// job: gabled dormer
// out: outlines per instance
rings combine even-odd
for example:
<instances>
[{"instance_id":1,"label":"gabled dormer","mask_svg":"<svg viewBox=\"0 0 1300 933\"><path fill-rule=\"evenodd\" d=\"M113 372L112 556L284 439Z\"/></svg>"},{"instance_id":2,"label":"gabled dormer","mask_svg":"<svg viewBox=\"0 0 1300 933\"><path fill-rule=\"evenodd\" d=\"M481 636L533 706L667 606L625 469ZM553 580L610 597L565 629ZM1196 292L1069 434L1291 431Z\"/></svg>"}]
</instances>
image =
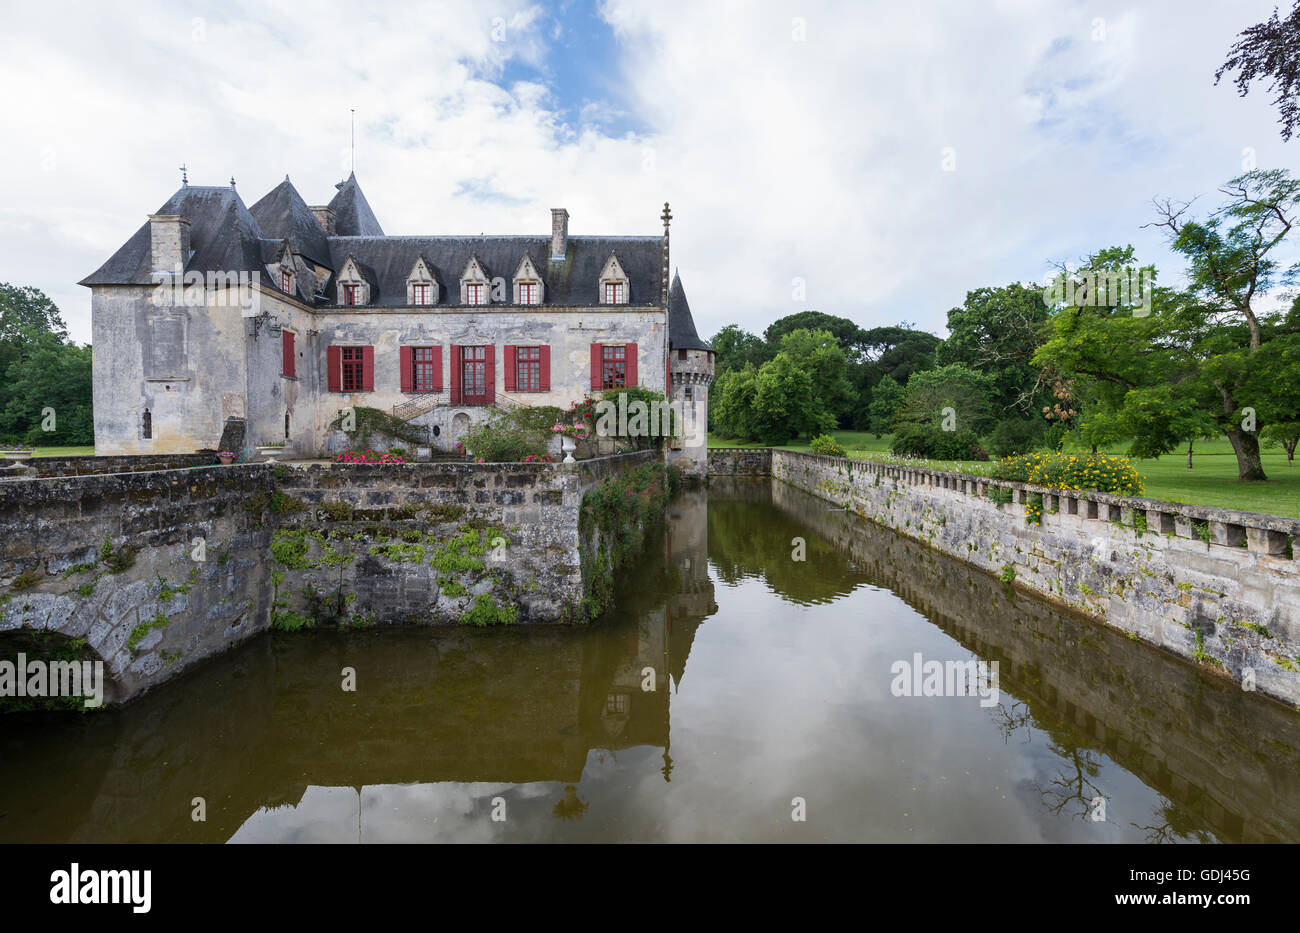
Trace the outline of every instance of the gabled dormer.
<instances>
[{"instance_id":1,"label":"gabled dormer","mask_svg":"<svg viewBox=\"0 0 1300 933\"><path fill-rule=\"evenodd\" d=\"M363 306L369 304L372 299L370 283L363 274L360 263L350 254L345 261L336 281L337 293L337 304L341 306Z\"/></svg>"},{"instance_id":2,"label":"gabled dormer","mask_svg":"<svg viewBox=\"0 0 1300 933\"><path fill-rule=\"evenodd\" d=\"M490 301L490 280L486 269L477 256L472 256L461 273L460 282L461 305L487 305Z\"/></svg>"},{"instance_id":3,"label":"gabled dormer","mask_svg":"<svg viewBox=\"0 0 1300 933\"><path fill-rule=\"evenodd\" d=\"M288 239L283 239L278 243L265 243L263 250L263 258L266 263L265 270L269 281L284 294L291 297L298 297L297 284L297 269L294 256ZM268 247L271 251L268 256Z\"/></svg>"},{"instance_id":4,"label":"gabled dormer","mask_svg":"<svg viewBox=\"0 0 1300 933\"><path fill-rule=\"evenodd\" d=\"M600 304L627 304L630 298L629 293L629 279L621 263L616 255L611 253L602 270L599 282Z\"/></svg>"},{"instance_id":5,"label":"gabled dormer","mask_svg":"<svg viewBox=\"0 0 1300 933\"><path fill-rule=\"evenodd\" d=\"M436 305L439 300L439 284L434 274L433 267L422 257L418 257L407 278L407 303L412 306Z\"/></svg>"},{"instance_id":6,"label":"gabled dormer","mask_svg":"<svg viewBox=\"0 0 1300 933\"><path fill-rule=\"evenodd\" d=\"M514 305L539 305L543 303L544 297L544 283L541 275L531 257L525 254L515 271L513 279L513 289Z\"/></svg>"}]
</instances>

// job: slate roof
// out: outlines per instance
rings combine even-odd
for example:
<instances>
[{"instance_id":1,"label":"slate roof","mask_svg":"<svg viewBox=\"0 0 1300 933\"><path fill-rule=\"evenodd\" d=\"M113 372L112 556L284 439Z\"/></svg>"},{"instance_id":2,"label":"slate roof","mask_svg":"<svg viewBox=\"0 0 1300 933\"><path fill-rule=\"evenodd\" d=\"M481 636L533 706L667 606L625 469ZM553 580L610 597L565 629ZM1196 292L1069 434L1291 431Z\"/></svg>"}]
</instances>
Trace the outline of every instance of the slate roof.
<instances>
[{"instance_id":1,"label":"slate roof","mask_svg":"<svg viewBox=\"0 0 1300 933\"><path fill-rule=\"evenodd\" d=\"M338 192L328 205L335 211L335 233L340 236L384 236L384 233L360 187L353 172L347 179L336 186Z\"/></svg>"},{"instance_id":2,"label":"slate roof","mask_svg":"<svg viewBox=\"0 0 1300 933\"><path fill-rule=\"evenodd\" d=\"M330 237L331 267L340 270L349 254L373 272L375 279L369 306L406 306L407 298L406 281L417 260L421 255L442 287L438 306L460 304L460 276L472 256L477 258L489 277L500 275L509 280L524 255L549 255L550 237L479 236L469 237L341 237ZM655 305L659 304L662 238L570 236L567 241L567 254L564 262L534 262L544 281L543 305L572 306L600 304L599 276L611 252L617 252L629 280L629 305ZM332 304L338 299L333 278L325 293Z\"/></svg>"},{"instance_id":3,"label":"slate roof","mask_svg":"<svg viewBox=\"0 0 1300 933\"><path fill-rule=\"evenodd\" d=\"M181 215L189 218L192 254L185 271L265 272L265 265L276 263L286 239L293 250L333 272L318 303L337 304L337 275L350 255L355 258L371 288L369 307L397 307L407 305L407 278L420 257L441 286L438 306L458 306L460 276L471 257L476 257L489 276L499 275L509 281L526 254L544 280L543 306L592 306L600 304L599 276L611 254L616 254L629 281L628 306L658 306L660 299L663 237L569 236L564 260L550 261L551 236L385 236L352 174L329 205L336 211L337 236L328 236L287 178L248 210L233 187L182 186L156 213ZM147 221L104 265L80 282L84 285L152 284L150 226ZM679 280L673 283L679 312L672 325L673 345L709 349L697 336Z\"/></svg>"},{"instance_id":4,"label":"slate roof","mask_svg":"<svg viewBox=\"0 0 1300 933\"><path fill-rule=\"evenodd\" d=\"M232 187L186 186L177 191L154 214L180 214L189 219L192 254L185 271L264 272L262 260L262 235L257 223ZM153 284L150 276L152 264L150 222L146 221L127 242L100 268L79 283L86 286L112 284Z\"/></svg>"},{"instance_id":5,"label":"slate roof","mask_svg":"<svg viewBox=\"0 0 1300 933\"><path fill-rule=\"evenodd\" d=\"M713 351L709 343L698 336L688 301L679 274L675 274L669 293L668 311L669 323L669 349L691 349Z\"/></svg>"},{"instance_id":6,"label":"slate roof","mask_svg":"<svg viewBox=\"0 0 1300 933\"><path fill-rule=\"evenodd\" d=\"M313 213L286 176L285 180L275 187L248 210L257 222L263 236L276 239L287 239L294 251L323 266L329 266L330 255L325 232Z\"/></svg>"}]
</instances>

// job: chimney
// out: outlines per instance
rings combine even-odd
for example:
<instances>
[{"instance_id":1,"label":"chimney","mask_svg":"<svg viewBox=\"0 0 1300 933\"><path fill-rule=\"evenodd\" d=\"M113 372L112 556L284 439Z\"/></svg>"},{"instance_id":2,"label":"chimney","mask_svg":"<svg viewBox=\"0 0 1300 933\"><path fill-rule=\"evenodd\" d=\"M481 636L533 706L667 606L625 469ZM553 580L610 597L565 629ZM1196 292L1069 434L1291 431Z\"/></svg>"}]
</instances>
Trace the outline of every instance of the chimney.
<instances>
[{"instance_id":1,"label":"chimney","mask_svg":"<svg viewBox=\"0 0 1300 933\"><path fill-rule=\"evenodd\" d=\"M567 249L567 239L568 213L565 208L552 209L551 260L561 260L566 257Z\"/></svg>"},{"instance_id":2,"label":"chimney","mask_svg":"<svg viewBox=\"0 0 1300 933\"><path fill-rule=\"evenodd\" d=\"M310 208L327 236L332 236L336 235L336 225L335 214L332 208L328 206L314 206Z\"/></svg>"},{"instance_id":3,"label":"chimney","mask_svg":"<svg viewBox=\"0 0 1300 933\"><path fill-rule=\"evenodd\" d=\"M190 256L190 221L186 217L176 214L155 214L149 215L151 234L152 268L154 272L165 272L172 273L186 265Z\"/></svg>"}]
</instances>

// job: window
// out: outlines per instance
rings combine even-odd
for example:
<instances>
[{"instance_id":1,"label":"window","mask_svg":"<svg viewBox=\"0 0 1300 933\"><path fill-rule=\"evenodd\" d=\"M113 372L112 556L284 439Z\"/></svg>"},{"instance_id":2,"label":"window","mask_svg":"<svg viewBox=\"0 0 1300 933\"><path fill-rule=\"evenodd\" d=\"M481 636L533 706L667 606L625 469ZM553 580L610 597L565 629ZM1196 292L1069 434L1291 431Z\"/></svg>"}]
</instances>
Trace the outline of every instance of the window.
<instances>
[{"instance_id":1,"label":"window","mask_svg":"<svg viewBox=\"0 0 1300 933\"><path fill-rule=\"evenodd\" d=\"M364 385L363 362L363 347L342 347L342 391L347 392L362 391Z\"/></svg>"},{"instance_id":2,"label":"window","mask_svg":"<svg viewBox=\"0 0 1300 933\"><path fill-rule=\"evenodd\" d=\"M431 290L429 284L412 284L412 303L415 305L426 305L431 304Z\"/></svg>"},{"instance_id":3,"label":"window","mask_svg":"<svg viewBox=\"0 0 1300 933\"><path fill-rule=\"evenodd\" d=\"M358 284L343 284L343 304L349 306L359 305L361 302L361 286Z\"/></svg>"},{"instance_id":4,"label":"window","mask_svg":"<svg viewBox=\"0 0 1300 933\"><path fill-rule=\"evenodd\" d=\"M515 386L518 391L541 391L541 347L517 347L515 351L516 369Z\"/></svg>"},{"instance_id":5,"label":"window","mask_svg":"<svg viewBox=\"0 0 1300 933\"><path fill-rule=\"evenodd\" d=\"M688 351L685 349L678 349L678 361L686 361L688 358Z\"/></svg>"},{"instance_id":6,"label":"window","mask_svg":"<svg viewBox=\"0 0 1300 933\"><path fill-rule=\"evenodd\" d=\"M626 387L626 347L621 346L603 346L601 353L602 368L601 373L601 387L605 389L622 388Z\"/></svg>"},{"instance_id":7,"label":"window","mask_svg":"<svg viewBox=\"0 0 1300 933\"><path fill-rule=\"evenodd\" d=\"M152 417L149 409L145 408L142 413L141 426L141 435L143 439L152 439Z\"/></svg>"},{"instance_id":8,"label":"window","mask_svg":"<svg viewBox=\"0 0 1300 933\"><path fill-rule=\"evenodd\" d=\"M284 436L286 440L290 438L290 414L286 410L284 421Z\"/></svg>"},{"instance_id":9,"label":"window","mask_svg":"<svg viewBox=\"0 0 1300 933\"><path fill-rule=\"evenodd\" d=\"M481 305L486 304L486 285L483 283L465 283L466 304L473 305Z\"/></svg>"},{"instance_id":10,"label":"window","mask_svg":"<svg viewBox=\"0 0 1300 933\"><path fill-rule=\"evenodd\" d=\"M538 304L538 284L534 282L524 282L518 284L519 294L519 303L523 305L531 305Z\"/></svg>"},{"instance_id":11,"label":"window","mask_svg":"<svg viewBox=\"0 0 1300 933\"><path fill-rule=\"evenodd\" d=\"M288 293L292 293L292 274L289 270L281 268L280 273L280 287L283 292Z\"/></svg>"},{"instance_id":12,"label":"window","mask_svg":"<svg viewBox=\"0 0 1300 933\"><path fill-rule=\"evenodd\" d=\"M418 347L412 349L413 381L413 391L419 393L436 392L437 377L434 347Z\"/></svg>"},{"instance_id":13,"label":"window","mask_svg":"<svg viewBox=\"0 0 1300 933\"><path fill-rule=\"evenodd\" d=\"M621 304L625 302L625 285L621 282L607 282L604 286L604 304Z\"/></svg>"},{"instance_id":14,"label":"window","mask_svg":"<svg viewBox=\"0 0 1300 933\"><path fill-rule=\"evenodd\" d=\"M487 361L486 346L463 346L461 350L461 381L462 401L466 404L485 404L487 400Z\"/></svg>"}]
</instances>

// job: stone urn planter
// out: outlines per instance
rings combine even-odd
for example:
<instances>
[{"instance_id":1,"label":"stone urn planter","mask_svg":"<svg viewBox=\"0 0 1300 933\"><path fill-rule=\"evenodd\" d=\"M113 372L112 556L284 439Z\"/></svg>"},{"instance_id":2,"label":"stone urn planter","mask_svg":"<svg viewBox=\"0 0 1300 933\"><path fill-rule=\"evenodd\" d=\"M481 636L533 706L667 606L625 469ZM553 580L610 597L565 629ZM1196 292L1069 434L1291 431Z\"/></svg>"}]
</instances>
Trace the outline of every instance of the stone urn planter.
<instances>
[{"instance_id":1,"label":"stone urn planter","mask_svg":"<svg viewBox=\"0 0 1300 933\"><path fill-rule=\"evenodd\" d=\"M275 462L279 459L285 458L292 450L286 445L259 445L257 448L258 455L265 458L267 462Z\"/></svg>"},{"instance_id":2,"label":"stone urn planter","mask_svg":"<svg viewBox=\"0 0 1300 933\"><path fill-rule=\"evenodd\" d=\"M561 446L565 455L563 463L574 463L575 461L573 454L577 446L574 439L566 436L562 438L562 442Z\"/></svg>"},{"instance_id":3,"label":"stone urn planter","mask_svg":"<svg viewBox=\"0 0 1300 933\"><path fill-rule=\"evenodd\" d=\"M30 459L33 455L32 449L24 449L4 448L0 450L0 458L15 460L25 460Z\"/></svg>"}]
</instances>

